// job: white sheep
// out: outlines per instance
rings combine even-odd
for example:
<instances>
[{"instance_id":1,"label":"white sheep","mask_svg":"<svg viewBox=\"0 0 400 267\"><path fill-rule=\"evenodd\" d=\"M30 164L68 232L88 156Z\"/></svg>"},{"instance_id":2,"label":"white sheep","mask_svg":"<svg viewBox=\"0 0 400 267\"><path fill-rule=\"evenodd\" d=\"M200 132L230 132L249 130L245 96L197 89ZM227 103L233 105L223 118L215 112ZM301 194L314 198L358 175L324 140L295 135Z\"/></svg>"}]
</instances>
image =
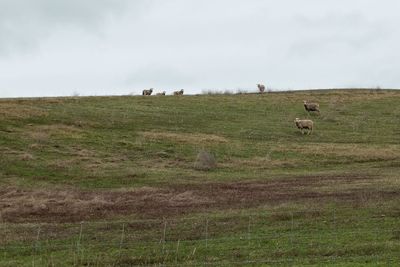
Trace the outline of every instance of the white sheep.
<instances>
[{"instance_id":1,"label":"white sheep","mask_svg":"<svg viewBox=\"0 0 400 267\"><path fill-rule=\"evenodd\" d=\"M166 95L166 91L162 91L164 92L160 92L155 95L161 96L159 95Z\"/></svg>"},{"instance_id":2,"label":"white sheep","mask_svg":"<svg viewBox=\"0 0 400 267\"><path fill-rule=\"evenodd\" d=\"M183 95L184 91L184 89L182 89L178 91L174 91L173 94L176 95Z\"/></svg>"},{"instance_id":3,"label":"white sheep","mask_svg":"<svg viewBox=\"0 0 400 267\"><path fill-rule=\"evenodd\" d=\"M153 91L153 88L148 89L150 90L143 90L142 95L151 95Z\"/></svg>"},{"instance_id":4,"label":"white sheep","mask_svg":"<svg viewBox=\"0 0 400 267\"><path fill-rule=\"evenodd\" d=\"M302 134L304 134L304 130L308 130L308 134L311 134L313 130L313 121L311 120L302 120L298 118L297 117L294 121L297 127L297 128L301 130Z\"/></svg>"},{"instance_id":5,"label":"white sheep","mask_svg":"<svg viewBox=\"0 0 400 267\"><path fill-rule=\"evenodd\" d=\"M261 84L257 84L258 90L259 88L259 92L260 94L264 93L265 89L265 85Z\"/></svg>"},{"instance_id":6,"label":"white sheep","mask_svg":"<svg viewBox=\"0 0 400 267\"><path fill-rule=\"evenodd\" d=\"M305 109L308 112L314 111L318 112L318 114L320 113L319 104L317 103L310 103L305 100L303 101Z\"/></svg>"}]
</instances>

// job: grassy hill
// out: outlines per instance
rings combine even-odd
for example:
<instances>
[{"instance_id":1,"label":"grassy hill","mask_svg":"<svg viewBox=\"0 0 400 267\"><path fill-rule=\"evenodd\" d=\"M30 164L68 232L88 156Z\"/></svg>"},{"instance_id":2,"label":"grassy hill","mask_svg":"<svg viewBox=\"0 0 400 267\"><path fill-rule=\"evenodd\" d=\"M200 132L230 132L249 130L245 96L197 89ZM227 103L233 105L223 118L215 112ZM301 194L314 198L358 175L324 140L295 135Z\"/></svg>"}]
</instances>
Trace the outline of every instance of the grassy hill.
<instances>
[{"instance_id":1,"label":"grassy hill","mask_svg":"<svg viewBox=\"0 0 400 267\"><path fill-rule=\"evenodd\" d=\"M80 97L0 100L0 265L101 265L213 264L217 265L250 264L303 264L356 266L393 264L400 260L400 236L399 227L400 205L400 90L322 90L259 94L179 96L160 96ZM196 170L193 165L200 150L210 151L217 158L217 167L209 171ZM292 121L297 117L312 119L316 127L312 135L302 135ZM321 114L307 114L302 104L303 100L320 102Z\"/></svg>"}]
</instances>

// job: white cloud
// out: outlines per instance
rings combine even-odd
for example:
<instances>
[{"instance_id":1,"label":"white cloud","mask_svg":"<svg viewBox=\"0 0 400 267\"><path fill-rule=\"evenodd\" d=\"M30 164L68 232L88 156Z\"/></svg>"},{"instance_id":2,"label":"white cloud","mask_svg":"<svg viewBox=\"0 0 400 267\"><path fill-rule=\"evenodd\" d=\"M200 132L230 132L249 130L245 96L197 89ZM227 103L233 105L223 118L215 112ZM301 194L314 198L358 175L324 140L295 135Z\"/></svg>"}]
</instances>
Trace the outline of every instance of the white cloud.
<instances>
[{"instance_id":1,"label":"white cloud","mask_svg":"<svg viewBox=\"0 0 400 267\"><path fill-rule=\"evenodd\" d=\"M110 19L123 13L124 9L132 2L128 0L33 0L0 0L0 56L14 53L18 53L38 47L49 36L60 29L81 30L94 33L99 31L99 27L102 27Z\"/></svg>"}]
</instances>

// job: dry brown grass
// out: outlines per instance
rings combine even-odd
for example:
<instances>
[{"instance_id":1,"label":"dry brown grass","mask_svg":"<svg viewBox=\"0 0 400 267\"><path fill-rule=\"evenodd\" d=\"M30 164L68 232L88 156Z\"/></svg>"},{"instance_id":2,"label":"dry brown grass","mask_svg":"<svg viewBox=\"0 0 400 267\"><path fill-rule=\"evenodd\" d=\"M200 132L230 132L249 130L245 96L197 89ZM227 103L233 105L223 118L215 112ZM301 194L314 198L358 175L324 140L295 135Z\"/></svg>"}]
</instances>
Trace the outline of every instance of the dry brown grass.
<instances>
[{"instance_id":1,"label":"dry brown grass","mask_svg":"<svg viewBox=\"0 0 400 267\"><path fill-rule=\"evenodd\" d=\"M50 133L46 132L32 131L33 132L28 132L27 134L31 140L32 139L35 143L35 144L38 143L39 145L42 144L46 143L50 138Z\"/></svg>"},{"instance_id":2,"label":"dry brown grass","mask_svg":"<svg viewBox=\"0 0 400 267\"><path fill-rule=\"evenodd\" d=\"M14 159L18 159L23 161L27 161L35 159L34 158L34 157L31 153L24 151L17 150L11 149L7 147L1 147L0 150L0 156L8 157L12 157Z\"/></svg>"},{"instance_id":3,"label":"dry brown grass","mask_svg":"<svg viewBox=\"0 0 400 267\"><path fill-rule=\"evenodd\" d=\"M382 175L378 180L379 186L382 189L399 189L400 187L400 173L399 175L398 173L394 175L392 174L389 176Z\"/></svg>"},{"instance_id":4,"label":"dry brown grass","mask_svg":"<svg viewBox=\"0 0 400 267\"><path fill-rule=\"evenodd\" d=\"M31 106L15 103L11 103L3 101L1 101L0 104L0 117L3 117L13 119L24 119L33 117L46 116L48 115L48 112L45 110L37 107Z\"/></svg>"},{"instance_id":5,"label":"dry brown grass","mask_svg":"<svg viewBox=\"0 0 400 267\"><path fill-rule=\"evenodd\" d=\"M58 136L74 138L81 138L83 130L77 127L73 126L66 125L60 124L54 124L50 125L39 125L31 126L25 131L30 138L41 141L42 140L48 140L49 137L54 136Z\"/></svg>"},{"instance_id":6,"label":"dry brown grass","mask_svg":"<svg viewBox=\"0 0 400 267\"><path fill-rule=\"evenodd\" d=\"M73 167L79 166L82 171L87 171L91 172L96 171L101 171L105 169L117 168L124 159L124 158L113 156L115 157L108 157L94 150L85 149L80 147L68 147L62 149L63 158L52 159L47 161L47 167L58 170L67 170Z\"/></svg>"},{"instance_id":7,"label":"dry brown grass","mask_svg":"<svg viewBox=\"0 0 400 267\"><path fill-rule=\"evenodd\" d=\"M329 97L330 102L344 103L350 101L371 100L375 100L388 98L395 97L399 97L398 92L394 91L388 91L366 90L339 90L335 91L331 91L331 95ZM297 98L303 96L308 98L313 99L317 98L316 92L308 91L310 92L304 92L289 96L289 98L292 97ZM320 93L323 94L325 93Z\"/></svg>"},{"instance_id":8,"label":"dry brown grass","mask_svg":"<svg viewBox=\"0 0 400 267\"><path fill-rule=\"evenodd\" d=\"M35 149L41 148L43 144L45 144L54 137L59 138L67 138L78 139L82 138L83 130L78 127L60 124L55 124L53 125L28 125L22 132L22 136L30 140L34 141L34 143L30 145L30 148Z\"/></svg>"},{"instance_id":9,"label":"dry brown grass","mask_svg":"<svg viewBox=\"0 0 400 267\"><path fill-rule=\"evenodd\" d=\"M299 162L300 164L300 160L290 159L272 159L268 156L264 156L266 157L255 157L248 159L236 159L234 158L224 162L220 164L222 167L231 168L243 168L247 168L249 167L257 169L268 169L278 167L291 167L296 166Z\"/></svg>"},{"instance_id":10,"label":"dry brown grass","mask_svg":"<svg viewBox=\"0 0 400 267\"><path fill-rule=\"evenodd\" d=\"M77 147L70 147L68 150L68 152L71 156L78 157L82 159L90 159L95 158L98 154L98 152L94 150L90 150L85 148Z\"/></svg>"},{"instance_id":11,"label":"dry brown grass","mask_svg":"<svg viewBox=\"0 0 400 267\"><path fill-rule=\"evenodd\" d=\"M15 187L6 187L0 188L0 210L4 221L15 222L30 222L34 221L57 222L66 222L109 218L117 216L129 216L155 218L161 218L165 216L177 216L197 212L244 208L254 208L266 205L272 207L290 203L299 205L311 201L321 203L342 202L351 205L364 205L375 201L390 201L398 198L399 189L382 190L381 188L372 186L349 188L345 190L338 190L324 191L320 189L331 187L334 184L358 185L366 182L376 185L377 181L374 177L351 175L341 176L306 176L293 178L246 182L230 183L216 183L182 184L171 185L165 188L145 188L135 189L90 191L64 188L60 189L19 189Z\"/></svg>"},{"instance_id":12,"label":"dry brown grass","mask_svg":"<svg viewBox=\"0 0 400 267\"><path fill-rule=\"evenodd\" d=\"M190 166L190 162L188 161L181 160L177 158L167 159L162 158L158 159L146 159L142 160L139 162L140 166L146 167L148 169L157 170L171 168L189 168Z\"/></svg>"},{"instance_id":13,"label":"dry brown grass","mask_svg":"<svg viewBox=\"0 0 400 267\"><path fill-rule=\"evenodd\" d=\"M225 138L217 135L195 133L197 134L185 133L160 132L141 132L140 134L147 140L167 140L180 143L187 143L199 145L209 143L226 143L229 141Z\"/></svg>"},{"instance_id":14,"label":"dry brown grass","mask_svg":"<svg viewBox=\"0 0 400 267\"><path fill-rule=\"evenodd\" d=\"M4 146L0 146L0 153L4 155L18 155L22 153L21 151L12 149L8 147Z\"/></svg>"},{"instance_id":15,"label":"dry brown grass","mask_svg":"<svg viewBox=\"0 0 400 267\"><path fill-rule=\"evenodd\" d=\"M49 160L47 164L47 167L52 169L59 170L65 170L69 169L73 166L76 166L76 164L80 163L79 159L56 159L54 160Z\"/></svg>"},{"instance_id":16,"label":"dry brown grass","mask_svg":"<svg viewBox=\"0 0 400 267\"><path fill-rule=\"evenodd\" d=\"M21 160L26 161L33 160L34 158L34 156L32 154L25 152L21 154L20 157Z\"/></svg>"},{"instance_id":17,"label":"dry brown grass","mask_svg":"<svg viewBox=\"0 0 400 267\"><path fill-rule=\"evenodd\" d=\"M382 99L399 98L399 93L396 91L387 91L365 90L339 90L333 91L333 89L330 93L328 101L322 101L322 99L326 99L325 92L316 92L312 91L304 92L297 92L292 94L282 93L272 93L273 95L274 101L279 102L284 101L282 102L291 103L299 107L303 107L301 101L298 100L301 99L318 102L320 103L322 115L325 116L324 110L326 109L339 111L344 110L347 108L349 102L372 101L380 100Z\"/></svg>"},{"instance_id":18,"label":"dry brown grass","mask_svg":"<svg viewBox=\"0 0 400 267\"><path fill-rule=\"evenodd\" d=\"M286 152L293 151L301 153L305 155L321 156L321 158L328 156L337 157L342 157L351 158L362 161L367 160L389 160L398 159L400 156L400 146L396 145L390 145L386 146L378 145L352 144L328 144L320 143L314 144L310 143L306 145L292 144L288 144L274 148L275 151Z\"/></svg>"}]
</instances>

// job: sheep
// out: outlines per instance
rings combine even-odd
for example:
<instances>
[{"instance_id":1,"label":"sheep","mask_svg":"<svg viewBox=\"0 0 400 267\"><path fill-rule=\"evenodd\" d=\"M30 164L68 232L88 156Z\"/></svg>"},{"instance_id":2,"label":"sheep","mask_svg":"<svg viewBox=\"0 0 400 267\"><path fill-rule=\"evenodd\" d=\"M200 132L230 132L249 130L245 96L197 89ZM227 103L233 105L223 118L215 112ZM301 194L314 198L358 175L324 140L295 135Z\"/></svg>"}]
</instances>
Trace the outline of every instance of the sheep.
<instances>
[{"instance_id":1,"label":"sheep","mask_svg":"<svg viewBox=\"0 0 400 267\"><path fill-rule=\"evenodd\" d=\"M162 95L166 95L166 91L162 91L164 92L160 92L155 95L159 96Z\"/></svg>"},{"instance_id":2,"label":"sheep","mask_svg":"<svg viewBox=\"0 0 400 267\"><path fill-rule=\"evenodd\" d=\"M173 94L176 95L183 95L184 91L183 89L182 89L178 91L174 91Z\"/></svg>"},{"instance_id":3,"label":"sheep","mask_svg":"<svg viewBox=\"0 0 400 267\"><path fill-rule=\"evenodd\" d=\"M298 118L297 117L294 121L298 129L300 129L303 135L305 129L308 130L308 134L311 134L313 130L313 121L311 120L301 120Z\"/></svg>"},{"instance_id":4,"label":"sheep","mask_svg":"<svg viewBox=\"0 0 400 267\"><path fill-rule=\"evenodd\" d=\"M310 103L305 100L303 101L305 109L308 112L314 111L318 112L319 115L320 113L319 104L317 103Z\"/></svg>"},{"instance_id":5,"label":"sheep","mask_svg":"<svg viewBox=\"0 0 400 267\"><path fill-rule=\"evenodd\" d=\"M260 94L264 93L265 89L265 86L262 84L257 84L258 89Z\"/></svg>"},{"instance_id":6,"label":"sheep","mask_svg":"<svg viewBox=\"0 0 400 267\"><path fill-rule=\"evenodd\" d=\"M143 90L142 95L151 95L153 91L153 88L148 89L150 90Z\"/></svg>"}]
</instances>

